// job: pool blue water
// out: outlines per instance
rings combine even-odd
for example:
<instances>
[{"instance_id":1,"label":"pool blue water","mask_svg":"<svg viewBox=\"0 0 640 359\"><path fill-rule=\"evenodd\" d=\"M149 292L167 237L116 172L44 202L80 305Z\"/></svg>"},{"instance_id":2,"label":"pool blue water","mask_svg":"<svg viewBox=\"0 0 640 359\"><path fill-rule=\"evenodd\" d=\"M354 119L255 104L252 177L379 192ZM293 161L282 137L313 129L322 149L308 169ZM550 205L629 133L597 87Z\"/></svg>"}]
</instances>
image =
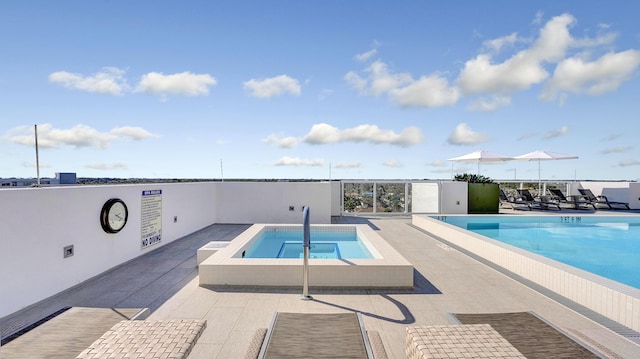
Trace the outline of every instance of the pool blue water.
<instances>
[{"instance_id":1,"label":"pool blue water","mask_svg":"<svg viewBox=\"0 0 640 359\"><path fill-rule=\"evenodd\" d=\"M353 259L374 258L362 242L357 236L355 232L312 232L310 238L311 245L309 255L311 259ZM302 246L303 234L301 231L279 231L275 232L264 232L252 247L245 252L245 258L303 258L303 244Z\"/></svg>"},{"instance_id":2,"label":"pool blue water","mask_svg":"<svg viewBox=\"0 0 640 359\"><path fill-rule=\"evenodd\" d=\"M546 257L640 289L640 217L620 216L433 216L437 219L482 235Z\"/></svg>"}]
</instances>

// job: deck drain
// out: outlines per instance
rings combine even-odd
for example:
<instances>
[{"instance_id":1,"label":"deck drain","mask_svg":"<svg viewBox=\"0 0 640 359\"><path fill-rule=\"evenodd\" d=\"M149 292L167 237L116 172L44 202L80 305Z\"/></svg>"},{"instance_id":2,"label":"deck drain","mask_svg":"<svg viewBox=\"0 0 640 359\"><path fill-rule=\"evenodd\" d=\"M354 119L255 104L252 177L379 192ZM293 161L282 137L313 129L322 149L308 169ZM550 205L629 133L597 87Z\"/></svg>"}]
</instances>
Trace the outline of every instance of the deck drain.
<instances>
[{"instance_id":1,"label":"deck drain","mask_svg":"<svg viewBox=\"0 0 640 359\"><path fill-rule=\"evenodd\" d=\"M437 246L446 251L455 251L455 249L445 244L441 243L437 244Z\"/></svg>"}]
</instances>

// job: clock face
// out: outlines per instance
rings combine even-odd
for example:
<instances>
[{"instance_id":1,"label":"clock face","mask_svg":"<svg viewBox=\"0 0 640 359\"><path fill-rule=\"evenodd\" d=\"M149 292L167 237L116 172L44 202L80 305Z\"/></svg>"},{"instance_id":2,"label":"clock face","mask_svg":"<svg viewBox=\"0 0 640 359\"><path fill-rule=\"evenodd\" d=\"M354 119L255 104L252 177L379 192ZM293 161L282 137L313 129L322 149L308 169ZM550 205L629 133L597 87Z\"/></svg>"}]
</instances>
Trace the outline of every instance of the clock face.
<instances>
[{"instance_id":1,"label":"clock face","mask_svg":"<svg viewBox=\"0 0 640 359\"><path fill-rule=\"evenodd\" d=\"M128 211L126 206L124 202L119 199L114 198L107 201L104 205L101 212L101 224L104 231L108 233L116 233L120 231L126 224L128 217Z\"/></svg>"}]
</instances>

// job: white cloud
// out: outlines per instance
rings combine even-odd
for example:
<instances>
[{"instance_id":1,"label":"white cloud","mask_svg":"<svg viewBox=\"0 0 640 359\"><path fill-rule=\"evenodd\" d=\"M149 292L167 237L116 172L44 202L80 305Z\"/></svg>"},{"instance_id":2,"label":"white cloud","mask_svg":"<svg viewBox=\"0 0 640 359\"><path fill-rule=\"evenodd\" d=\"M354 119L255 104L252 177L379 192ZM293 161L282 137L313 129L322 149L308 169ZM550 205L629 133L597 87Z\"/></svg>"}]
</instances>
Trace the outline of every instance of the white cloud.
<instances>
[{"instance_id":1,"label":"white cloud","mask_svg":"<svg viewBox=\"0 0 640 359\"><path fill-rule=\"evenodd\" d=\"M539 10L540 11L537 11L532 22L533 25L538 25L542 23L544 13L543 12Z\"/></svg>"},{"instance_id":2,"label":"white cloud","mask_svg":"<svg viewBox=\"0 0 640 359\"><path fill-rule=\"evenodd\" d=\"M38 125L38 144L39 148L56 148L64 146L68 146L78 148L88 147L105 148L109 146L110 142L117 140L124 139L140 140L157 136L139 127L132 127L130 126L115 128L108 132L101 132L91 127L81 124L68 129L56 129L50 124ZM35 146L34 128L21 125L9 131L0 138L5 141L28 146Z\"/></svg>"},{"instance_id":3,"label":"white cloud","mask_svg":"<svg viewBox=\"0 0 640 359\"><path fill-rule=\"evenodd\" d=\"M21 161L21 166L27 168L36 168L38 164L37 165L35 161L32 162L28 161L23 161L22 163ZM52 168L52 166L51 164L47 164L40 162L39 163L39 167L42 168Z\"/></svg>"},{"instance_id":4,"label":"white cloud","mask_svg":"<svg viewBox=\"0 0 640 359\"><path fill-rule=\"evenodd\" d=\"M540 134L537 132L529 132L522 135L517 138L517 141L520 141L536 137Z\"/></svg>"},{"instance_id":5,"label":"white cloud","mask_svg":"<svg viewBox=\"0 0 640 359\"><path fill-rule=\"evenodd\" d=\"M496 95L489 98L483 97L471 103L468 108L473 111L486 112L491 112L507 106L511 104L511 98L507 96L498 96Z\"/></svg>"},{"instance_id":6,"label":"white cloud","mask_svg":"<svg viewBox=\"0 0 640 359\"><path fill-rule=\"evenodd\" d=\"M607 33L600 34L594 38L590 38L574 39L572 46L574 47L583 48L593 47L606 46L612 44L618 36L616 33L611 32Z\"/></svg>"},{"instance_id":7,"label":"white cloud","mask_svg":"<svg viewBox=\"0 0 640 359\"><path fill-rule=\"evenodd\" d=\"M275 96L279 96L285 93L288 93L292 95L300 95L301 91L301 87L299 81L286 75L281 75L274 77L260 80L252 79L244 83L244 89L251 92L252 96L259 98L270 98Z\"/></svg>"},{"instance_id":8,"label":"white cloud","mask_svg":"<svg viewBox=\"0 0 640 359\"><path fill-rule=\"evenodd\" d=\"M552 130L547 132L544 136L545 139L550 139L567 135L569 130L568 126L564 125L566 126L564 126L557 130Z\"/></svg>"},{"instance_id":9,"label":"white cloud","mask_svg":"<svg viewBox=\"0 0 640 359\"><path fill-rule=\"evenodd\" d=\"M272 144L282 148L292 148L297 146L301 139L294 137L281 137L275 134L272 134L261 141L265 142L263 143Z\"/></svg>"},{"instance_id":10,"label":"white cloud","mask_svg":"<svg viewBox=\"0 0 640 359\"><path fill-rule=\"evenodd\" d=\"M561 60L564 56L569 46L571 46L574 40L569 33L569 28L576 24L576 19L571 14L563 14L554 17L546 23L544 27L539 32L539 38L534 43L531 48L527 50L527 54L540 61L555 62Z\"/></svg>"},{"instance_id":11,"label":"white cloud","mask_svg":"<svg viewBox=\"0 0 640 359\"><path fill-rule=\"evenodd\" d=\"M515 32L483 42L484 51L467 60L454 81L435 71L428 75L423 75L416 79L406 72L391 70L388 65L378 59L360 71L350 71L343 76L346 83L361 94L371 96L387 95L392 103L405 107L438 107L455 105L463 96L488 95L471 102L469 109L473 111L495 111L510 104L512 94L529 89L535 85L544 84L540 99L555 100L562 106L567 99L567 93L583 93L591 95L598 95L615 90L625 81L629 79L640 65L640 51L632 50L607 54L592 62L587 61L592 49L611 48L618 35L609 31L609 26L599 25L598 33L595 37L574 38L569 31L578 21L570 14L566 13L552 18L543 23L543 13L538 10L531 24L539 28L536 36L531 39L522 38ZM518 51L513 51L499 60L495 54L511 49L516 45L525 45ZM357 59L367 60L378 53L373 50L356 56ZM552 78L550 68L556 68ZM574 57L567 58L568 53Z\"/></svg>"},{"instance_id":12,"label":"white cloud","mask_svg":"<svg viewBox=\"0 0 640 359\"><path fill-rule=\"evenodd\" d=\"M129 126L124 126L122 127L115 128L110 131L110 134L117 136L117 137L126 138L138 141L153 137L159 137L151 133L143 128L139 127Z\"/></svg>"},{"instance_id":13,"label":"white cloud","mask_svg":"<svg viewBox=\"0 0 640 359\"><path fill-rule=\"evenodd\" d=\"M617 147L605 149L600 152L603 154L607 154L618 153L627 152L633 149L633 147L629 146L620 146L622 147Z\"/></svg>"},{"instance_id":14,"label":"white cloud","mask_svg":"<svg viewBox=\"0 0 640 359\"><path fill-rule=\"evenodd\" d=\"M457 88L450 86L447 79L436 74L424 76L417 80L413 79L409 73L395 73L389 70L387 65L383 62L379 60L373 63L363 71L367 74L366 79L353 71L348 72L344 77L345 81L353 88L362 94L376 96L387 93L392 102L404 107L433 107L450 106L456 103L459 98L459 92Z\"/></svg>"},{"instance_id":15,"label":"white cloud","mask_svg":"<svg viewBox=\"0 0 640 359\"><path fill-rule=\"evenodd\" d=\"M494 39L484 41L483 45L497 53L506 45L513 45L517 40L517 33L513 32L515 33L510 34L510 35Z\"/></svg>"},{"instance_id":16,"label":"white cloud","mask_svg":"<svg viewBox=\"0 0 640 359\"><path fill-rule=\"evenodd\" d=\"M436 75L432 75L427 77L422 77L418 80L411 83L404 87L390 90L390 98L396 103L404 107L426 107L430 108L434 107L451 106L457 102L460 96L458 89L450 86L447 79Z\"/></svg>"},{"instance_id":17,"label":"white cloud","mask_svg":"<svg viewBox=\"0 0 640 359\"><path fill-rule=\"evenodd\" d=\"M410 75L406 73L390 73L386 64L380 61L376 61L365 71L370 74L369 79L370 88L369 89L370 93L374 95L378 95L398 88L413 81Z\"/></svg>"},{"instance_id":18,"label":"white cloud","mask_svg":"<svg viewBox=\"0 0 640 359\"><path fill-rule=\"evenodd\" d=\"M452 164L446 163L442 161L438 160L437 160L427 165L434 168L429 171L432 173L451 173L452 169Z\"/></svg>"},{"instance_id":19,"label":"white cloud","mask_svg":"<svg viewBox=\"0 0 640 359\"><path fill-rule=\"evenodd\" d=\"M316 167L324 165L324 161L319 159L313 160L296 158L285 156L273 163L274 166L292 166L297 167L301 166L310 167Z\"/></svg>"},{"instance_id":20,"label":"white cloud","mask_svg":"<svg viewBox=\"0 0 640 359\"><path fill-rule=\"evenodd\" d=\"M151 72L144 75L138 84L135 91L161 95L174 94L184 94L192 96L205 95L209 94L209 87L217 85L217 80L209 74L196 74L189 72L185 72L168 75L156 72Z\"/></svg>"},{"instance_id":21,"label":"white cloud","mask_svg":"<svg viewBox=\"0 0 640 359\"><path fill-rule=\"evenodd\" d=\"M367 80L363 78L353 71L349 71L346 75L345 73L344 79L347 83L349 85L360 93L364 94L367 86Z\"/></svg>"},{"instance_id":22,"label":"white cloud","mask_svg":"<svg viewBox=\"0 0 640 359\"><path fill-rule=\"evenodd\" d=\"M387 167L398 168L403 167L402 163L400 161L396 160L388 160L384 162L383 161L383 166Z\"/></svg>"},{"instance_id":23,"label":"white cloud","mask_svg":"<svg viewBox=\"0 0 640 359\"><path fill-rule=\"evenodd\" d=\"M589 95L598 95L616 90L624 81L628 80L640 65L640 51L636 50L628 50L617 53L608 53L596 60L591 62L587 62L583 59L578 57L569 58L559 63L554 73L553 77L546 85L540 97L545 100L554 100L560 92L569 92L577 94L585 93Z\"/></svg>"},{"instance_id":24,"label":"white cloud","mask_svg":"<svg viewBox=\"0 0 640 359\"><path fill-rule=\"evenodd\" d=\"M466 123L462 123L455 127L454 131L449 137L447 141L449 144L456 145L474 145L487 142L491 139L487 135L473 131Z\"/></svg>"},{"instance_id":25,"label":"white cloud","mask_svg":"<svg viewBox=\"0 0 640 359\"><path fill-rule=\"evenodd\" d=\"M355 143L368 142L376 144L387 144L405 147L411 146L422 142L424 138L419 128L415 127L410 127L406 128L399 133L389 130L382 130L376 125L365 124L352 128L341 130L326 123L314 124L308 134L304 136L303 141L307 143L316 145L345 142L353 142Z\"/></svg>"},{"instance_id":26,"label":"white cloud","mask_svg":"<svg viewBox=\"0 0 640 359\"><path fill-rule=\"evenodd\" d=\"M80 74L64 71L60 71L52 73L48 76L49 82L60 84L65 87L90 92L115 95L122 95L124 91L128 88L124 75L125 71L114 67L104 67L101 71L89 76L84 76Z\"/></svg>"},{"instance_id":27,"label":"white cloud","mask_svg":"<svg viewBox=\"0 0 640 359\"><path fill-rule=\"evenodd\" d=\"M629 160L621 161L619 164L620 168L621 167L635 166L640 165L640 161L633 159Z\"/></svg>"},{"instance_id":28,"label":"white cloud","mask_svg":"<svg viewBox=\"0 0 640 359\"><path fill-rule=\"evenodd\" d=\"M443 167L448 167L448 166L445 162L438 160L437 160L430 163L429 166L434 167L442 168Z\"/></svg>"},{"instance_id":29,"label":"white cloud","mask_svg":"<svg viewBox=\"0 0 640 359\"><path fill-rule=\"evenodd\" d=\"M345 169L355 168L359 168L363 165L359 162L349 162L351 163L345 162L341 162L334 166L334 168Z\"/></svg>"},{"instance_id":30,"label":"white cloud","mask_svg":"<svg viewBox=\"0 0 640 359\"><path fill-rule=\"evenodd\" d=\"M483 93L508 94L526 89L533 85L541 82L547 78L548 74L542 66L544 62L558 61L563 57L572 40L568 29L576 21L570 14L566 14L552 18L540 31L538 38L530 48L523 50L501 63L496 64L492 63L492 56L488 54L481 54L471 60L467 61L456 82L465 94L478 94Z\"/></svg>"},{"instance_id":31,"label":"white cloud","mask_svg":"<svg viewBox=\"0 0 640 359\"><path fill-rule=\"evenodd\" d=\"M377 49L372 49L372 50L359 54L355 55L354 59L360 62L365 62L377 54Z\"/></svg>"},{"instance_id":32,"label":"white cloud","mask_svg":"<svg viewBox=\"0 0 640 359\"><path fill-rule=\"evenodd\" d=\"M548 75L546 71L540 66L538 62L522 54L515 56L503 63L495 65L491 63L491 56L486 54L478 55L475 59L467 61L463 70L458 78L457 83L465 94L495 93L500 94L507 94L526 89L531 85L543 81Z\"/></svg>"},{"instance_id":33,"label":"white cloud","mask_svg":"<svg viewBox=\"0 0 640 359\"><path fill-rule=\"evenodd\" d=\"M602 141L613 141L623 136L621 135L623 134L611 134L602 139Z\"/></svg>"},{"instance_id":34,"label":"white cloud","mask_svg":"<svg viewBox=\"0 0 640 359\"><path fill-rule=\"evenodd\" d=\"M453 85L444 77L436 73L415 79L408 73L391 71L384 62L377 60L365 69L362 75L354 71L348 72L344 78L348 84L362 94L376 96L387 93L391 101L398 105L406 107L432 107L451 106L457 103L462 95L490 94L494 100L481 99L472 103L469 109L477 111L494 111L510 103L509 95L518 91L526 90L533 85L541 83L549 77L549 73L544 69L545 64L561 61L574 41L569 32L569 28L576 22L570 14L563 14L548 21L539 31L538 37L530 47L516 53L502 62L495 62L491 54L520 41L516 33L490 40L485 41L484 45L491 53L482 53L467 61ZM608 37L604 36L593 42L600 43L607 41Z\"/></svg>"},{"instance_id":35,"label":"white cloud","mask_svg":"<svg viewBox=\"0 0 640 359\"><path fill-rule=\"evenodd\" d=\"M116 162L116 163L109 164L105 163L94 163L86 164L85 167L87 168L99 170L113 170L122 169L127 170L128 166L125 164L120 162Z\"/></svg>"}]
</instances>

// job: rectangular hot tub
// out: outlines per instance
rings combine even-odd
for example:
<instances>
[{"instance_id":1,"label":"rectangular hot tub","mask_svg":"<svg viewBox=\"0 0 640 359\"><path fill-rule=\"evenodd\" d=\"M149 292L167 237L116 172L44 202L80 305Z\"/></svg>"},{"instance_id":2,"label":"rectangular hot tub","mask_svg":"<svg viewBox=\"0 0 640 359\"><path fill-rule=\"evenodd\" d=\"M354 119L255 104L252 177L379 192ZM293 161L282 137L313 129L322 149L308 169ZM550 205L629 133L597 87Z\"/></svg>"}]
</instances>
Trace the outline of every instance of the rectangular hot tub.
<instances>
[{"instance_id":1,"label":"rectangular hot tub","mask_svg":"<svg viewBox=\"0 0 640 359\"><path fill-rule=\"evenodd\" d=\"M370 227L366 225L311 225L311 245L314 245L314 235L329 236L333 233L355 232L360 245L364 247L369 254L369 258L329 258L318 256L309 260L309 287L391 288L413 288L413 266ZM303 258L297 258L261 258L249 258L245 256L265 232L299 232L302 239L302 225L283 225L255 224L237 237L225 248L217 252L200 264L199 269L200 286L271 286L292 287L301 286L303 279ZM325 244L318 242L324 250L329 247ZM277 244L279 249L282 244ZM335 243L328 239L329 243Z\"/></svg>"}]
</instances>

